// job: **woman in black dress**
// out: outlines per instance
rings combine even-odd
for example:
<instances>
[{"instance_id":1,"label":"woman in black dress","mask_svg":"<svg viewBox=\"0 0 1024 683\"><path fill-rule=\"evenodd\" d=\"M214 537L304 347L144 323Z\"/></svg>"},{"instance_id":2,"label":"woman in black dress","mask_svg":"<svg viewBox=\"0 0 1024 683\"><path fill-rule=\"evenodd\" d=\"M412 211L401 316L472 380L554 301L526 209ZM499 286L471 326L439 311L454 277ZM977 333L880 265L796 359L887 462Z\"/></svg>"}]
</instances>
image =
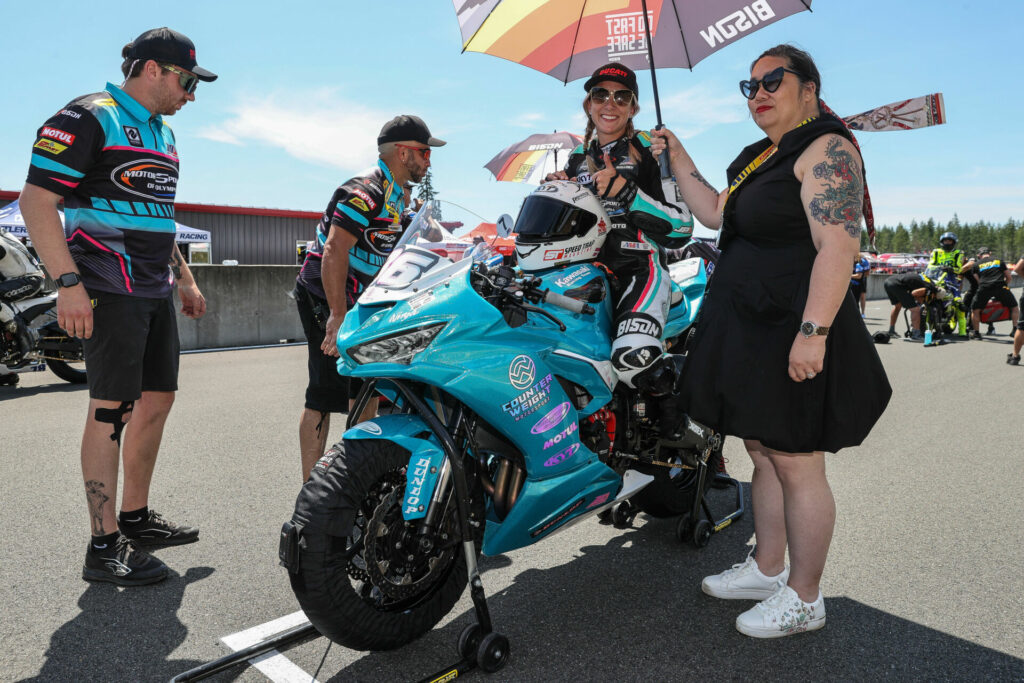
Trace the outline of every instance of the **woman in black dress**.
<instances>
[{"instance_id":1,"label":"woman in black dress","mask_svg":"<svg viewBox=\"0 0 1024 683\"><path fill-rule=\"evenodd\" d=\"M820 101L820 76L809 54L783 44L765 52L751 65L751 79L740 83L753 120L768 137L745 148L727 170L730 187L720 193L704 179L677 138L669 130L653 131L652 152L667 150L685 201L702 224L722 228L722 254L688 358L682 391L689 416L722 432L742 438L754 465L752 492L757 553L723 573L703 579L702 590L718 598L763 600L737 618L736 628L752 637L778 637L825 626L825 610L819 584L834 527L835 504L825 473L824 452L861 444L887 404L892 390L847 286L850 270L858 254L865 189L862 159L849 131ZM785 566L787 545L792 568Z\"/></svg>"}]
</instances>

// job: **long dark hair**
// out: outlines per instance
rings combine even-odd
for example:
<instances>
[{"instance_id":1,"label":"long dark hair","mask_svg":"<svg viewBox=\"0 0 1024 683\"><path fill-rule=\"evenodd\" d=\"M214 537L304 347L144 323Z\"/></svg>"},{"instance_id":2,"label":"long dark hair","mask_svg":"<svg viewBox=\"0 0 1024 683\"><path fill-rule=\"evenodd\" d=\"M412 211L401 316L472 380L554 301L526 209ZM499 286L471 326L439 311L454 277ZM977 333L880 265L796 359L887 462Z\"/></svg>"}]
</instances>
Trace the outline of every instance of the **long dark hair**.
<instances>
[{"instance_id":1,"label":"long dark hair","mask_svg":"<svg viewBox=\"0 0 1024 683\"><path fill-rule=\"evenodd\" d=\"M767 57L784 58L788 63L788 68L797 72L801 84L810 83L815 84L815 94L819 104L821 99L821 79L820 74L812 58L808 53L790 44L780 44L765 51L751 63L751 70L760 59Z\"/></svg>"}]
</instances>

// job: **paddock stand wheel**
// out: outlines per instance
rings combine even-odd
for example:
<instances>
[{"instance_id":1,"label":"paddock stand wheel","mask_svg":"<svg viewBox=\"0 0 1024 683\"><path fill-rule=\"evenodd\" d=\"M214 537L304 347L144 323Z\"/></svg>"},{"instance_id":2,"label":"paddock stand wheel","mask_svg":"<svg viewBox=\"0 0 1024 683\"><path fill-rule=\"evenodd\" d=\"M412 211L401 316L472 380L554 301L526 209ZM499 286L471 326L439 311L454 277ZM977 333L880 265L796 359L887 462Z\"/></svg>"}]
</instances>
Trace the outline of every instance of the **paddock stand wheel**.
<instances>
[{"instance_id":1,"label":"paddock stand wheel","mask_svg":"<svg viewBox=\"0 0 1024 683\"><path fill-rule=\"evenodd\" d=\"M694 527L691 541L695 547L700 548L707 546L713 532L713 528L710 522L706 519L700 519Z\"/></svg>"},{"instance_id":2,"label":"paddock stand wheel","mask_svg":"<svg viewBox=\"0 0 1024 683\"><path fill-rule=\"evenodd\" d=\"M462 631L459 636L457 647L459 656L466 660L475 661L477 650L483 636L482 628L479 623L474 623L465 627Z\"/></svg>"},{"instance_id":3,"label":"paddock stand wheel","mask_svg":"<svg viewBox=\"0 0 1024 683\"><path fill-rule=\"evenodd\" d=\"M631 527L634 519L639 512L639 508L635 507L628 500L624 500L612 507L611 519L616 529L625 529Z\"/></svg>"},{"instance_id":4,"label":"paddock stand wheel","mask_svg":"<svg viewBox=\"0 0 1024 683\"><path fill-rule=\"evenodd\" d=\"M509 641L505 636L492 632L483 637L478 646L476 656L477 665L487 673L495 673L504 667L508 662L510 655Z\"/></svg>"},{"instance_id":5,"label":"paddock stand wheel","mask_svg":"<svg viewBox=\"0 0 1024 683\"><path fill-rule=\"evenodd\" d=\"M692 541L694 526L692 517L690 513L686 513L679 518L676 528L676 536L678 541L685 543Z\"/></svg>"}]
</instances>

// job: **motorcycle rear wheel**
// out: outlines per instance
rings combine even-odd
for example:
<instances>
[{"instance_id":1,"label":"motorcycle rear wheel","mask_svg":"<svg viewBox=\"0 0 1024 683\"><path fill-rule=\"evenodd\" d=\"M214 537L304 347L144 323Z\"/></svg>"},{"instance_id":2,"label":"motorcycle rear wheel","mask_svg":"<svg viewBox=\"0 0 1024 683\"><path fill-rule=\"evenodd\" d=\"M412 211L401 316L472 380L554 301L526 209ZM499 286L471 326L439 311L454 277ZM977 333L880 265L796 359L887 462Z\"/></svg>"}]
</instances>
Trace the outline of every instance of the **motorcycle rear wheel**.
<instances>
[{"instance_id":1,"label":"motorcycle rear wheel","mask_svg":"<svg viewBox=\"0 0 1024 683\"><path fill-rule=\"evenodd\" d=\"M87 373L85 367L84 360L74 364L81 365L81 370L66 361L52 360L46 360L45 362L48 368L61 379L73 384L82 384L87 382Z\"/></svg>"},{"instance_id":2,"label":"motorcycle rear wheel","mask_svg":"<svg viewBox=\"0 0 1024 683\"><path fill-rule=\"evenodd\" d=\"M301 535L304 544L297 573L289 573L292 588L305 614L321 634L348 648L359 650L387 650L403 646L431 630L455 605L467 585L466 559L461 541L442 552L423 553L414 546L383 558L378 554L391 553L395 541L403 538L401 508L409 452L387 440L359 439L337 444L332 449L334 456L325 469L320 462L298 496L293 522L304 524ZM410 583L425 582L403 593L402 581L381 581L403 576L396 567L404 558L415 555L419 573L409 571ZM446 522L451 546L455 511L449 510ZM370 552L367 543L376 543Z\"/></svg>"},{"instance_id":3,"label":"motorcycle rear wheel","mask_svg":"<svg viewBox=\"0 0 1024 683\"><path fill-rule=\"evenodd\" d=\"M671 469L660 466L650 466L642 470L647 474L653 475L655 479L629 500L642 511L654 517L665 518L681 515L691 511L697 490L698 471L694 469ZM702 494L706 493L714 479L722 458L722 447L720 446L708 458L707 473Z\"/></svg>"}]
</instances>

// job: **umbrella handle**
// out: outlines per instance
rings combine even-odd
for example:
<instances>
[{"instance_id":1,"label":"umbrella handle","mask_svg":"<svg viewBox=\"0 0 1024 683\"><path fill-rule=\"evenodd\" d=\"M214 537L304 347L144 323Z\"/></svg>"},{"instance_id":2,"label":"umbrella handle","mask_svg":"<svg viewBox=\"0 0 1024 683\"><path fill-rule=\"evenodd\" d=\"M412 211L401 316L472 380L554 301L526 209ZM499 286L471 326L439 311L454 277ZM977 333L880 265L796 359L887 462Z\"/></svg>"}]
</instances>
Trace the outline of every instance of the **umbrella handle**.
<instances>
[{"instance_id":1,"label":"umbrella handle","mask_svg":"<svg viewBox=\"0 0 1024 683\"><path fill-rule=\"evenodd\" d=\"M658 158L659 165L661 170L661 175L662 179L670 178L672 175L667 147ZM656 131L664 128L664 124L660 122L655 127Z\"/></svg>"}]
</instances>

